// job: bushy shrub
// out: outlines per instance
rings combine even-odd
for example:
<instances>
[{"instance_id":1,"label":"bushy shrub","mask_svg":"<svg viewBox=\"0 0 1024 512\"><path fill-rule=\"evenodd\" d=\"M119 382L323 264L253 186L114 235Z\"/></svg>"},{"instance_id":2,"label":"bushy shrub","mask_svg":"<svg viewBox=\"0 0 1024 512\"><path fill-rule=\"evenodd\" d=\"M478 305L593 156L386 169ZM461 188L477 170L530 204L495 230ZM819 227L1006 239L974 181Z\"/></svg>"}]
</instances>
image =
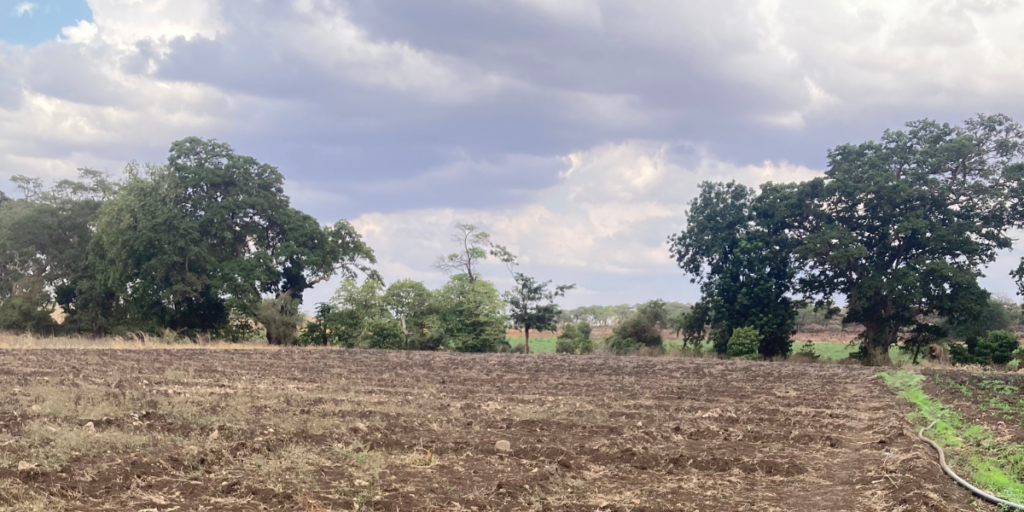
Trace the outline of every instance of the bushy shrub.
<instances>
[{"instance_id":1,"label":"bushy shrub","mask_svg":"<svg viewBox=\"0 0 1024 512\"><path fill-rule=\"evenodd\" d=\"M606 348L611 352L618 355L623 355L635 352L644 345L636 343L630 338L621 337L617 335L613 335L606 340Z\"/></svg>"},{"instance_id":2,"label":"bushy shrub","mask_svg":"<svg viewBox=\"0 0 1024 512\"><path fill-rule=\"evenodd\" d=\"M569 339L565 339L560 337L556 342L555 351L560 354L577 354L577 346L575 340Z\"/></svg>"},{"instance_id":3,"label":"bushy shrub","mask_svg":"<svg viewBox=\"0 0 1024 512\"><path fill-rule=\"evenodd\" d=\"M400 323L394 320L388 319L382 320L372 320L367 323L366 343L368 348L379 349L390 349L392 350L402 348L404 340L404 334Z\"/></svg>"},{"instance_id":4,"label":"bushy shrub","mask_svg":"<svg viewBox=\"0 0 1024 512\"><path fill-rule=\"evenodd\" d=\"M663 341L660 330L666 325L666 315L664 309L665 303L661 301L652 301L639 307L636 313L628 317L613 329L613 334L608 340L608 348L615 353L627 353L635 350L640 346L644 347L663 348Z\"/></svg>"},{"instance_id":5,"label":"bushy shrub","mask_svg":"<svg viewBox=\"0 0 1024 512\"><path fill-rule=\"evenodd\" d=\"M589 354L593 352L594 346L593 341L588 338L581 338L577 344L576 349L578 354L583 355Z\"/></svg>"},{"instance_id":6,"label":"bushy shrub","mask_svg":"<svg viewBox=\"0 0 1024 512\"><path fill-rule=\"evenodd\" d=\"M964 345L951 345L950 354L955 364L1006 365L1014 358L1014 354L1021 348L1015 334L1008 331L997 330L988 332L985 337L968 339Z\"/></svg>"},{"instance_id":7,"label":"bushy shrub","mask_svg":"<svg viewBox=\"0 0 1024 512\"><path fill-rule=\"evenodd\" d=\"M762 336L754 327L743 327L735 329L728 341L726 354L730 357L757 358Z\"/></svg>"},{"instance_id":8,"label":"bushy shrub","mask_svg":"<svg viewBox=\"0 0 1024 512\"><path fill-rule=\"evenodd\" d=\"M570 323L564 324L556 342L556 352L567 354L587 354L593 351L593 344L590 339L590 335L592 331L590 324L586 322L581 322L577 323Z\"/></svg>"},{"instance_id":9,"label":"bushy shrub","mask_svg":"<svg viewBox=\"0 0 1024 512\"><path fill-rule=\"evenodd\" d=\"M49 295L42 289L37 287L9 297L0 303L0 330L7 330L49 335L54 334L58 327L57 323L51 316L53 309L49 302Z\"/></svg>"},{"instance_id":10,"label":"bushy shrub","mask_svg":"<svg viewBox=\"0 0 1024 512\"><path fill-rule=\"evenodd\" d=\"M590 323L585 321L581 321L576 324L577 328L582 339L589 340L591 339L592 327Z\"/></svg>"}]
</instances>

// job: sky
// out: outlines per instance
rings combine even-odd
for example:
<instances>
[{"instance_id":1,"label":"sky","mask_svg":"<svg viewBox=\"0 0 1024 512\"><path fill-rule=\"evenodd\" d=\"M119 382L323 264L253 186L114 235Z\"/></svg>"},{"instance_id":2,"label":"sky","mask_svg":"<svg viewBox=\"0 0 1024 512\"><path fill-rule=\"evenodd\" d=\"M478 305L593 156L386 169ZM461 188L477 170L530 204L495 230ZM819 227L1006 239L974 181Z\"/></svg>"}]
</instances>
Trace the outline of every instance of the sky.
<instances>
[{"instance_id":1,"label":"sky","mask_svg":"<svg viewBox=\"0 0 1024 512\"><path fill-rule=\"evenodd\" d=\"M171 141L193 135L220 140L283 171L292 203L325 223L348 218L375 250L386 282L409 277L438 287L446 278L430 266L437 256L455 249L448 236L456 222L472 222L518 254L526 274L579 286L562 301L563 306L633 303L654 299L694 301L700 293L669 257L666 238L686 227L685 207L703 180L735 180L749 185L806 180L824 172L829 147L878 138L884 130L924 117L955 123L979 113L1003 113L1024 121L1024 3L1014 0L467 0L106 0L0 1L0 190L13 191L6 179L15 173L53 179L73 176L82 165L119 174L128 161L163 162ZM1013 296L1017 288L1007 276L1024 252L1002 254L982 282L991 291ZM501 264L490 263L482 271L502 289L511 282ZM330 297L333 283L306 294L310 303Z\"/></svg>"}]
</instances>

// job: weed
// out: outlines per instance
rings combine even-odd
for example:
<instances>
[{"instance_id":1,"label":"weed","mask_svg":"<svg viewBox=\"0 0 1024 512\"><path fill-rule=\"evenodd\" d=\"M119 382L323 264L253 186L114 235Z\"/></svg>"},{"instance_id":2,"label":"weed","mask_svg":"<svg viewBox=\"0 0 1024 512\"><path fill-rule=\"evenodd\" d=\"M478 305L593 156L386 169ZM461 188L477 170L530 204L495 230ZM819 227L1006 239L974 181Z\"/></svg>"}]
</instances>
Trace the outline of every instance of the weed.
<instances>
[{"instance_id":1,"label":"weed","mask_svg":"<svg viewBox=\"0 0 1024 512\"><path fill-rule=\"evenodd\" d=\"M961 416L940 402L932 399L924 392L920 384L926 377L915 373L901 370L892 375L885 373L880 374L887 384L903 398L915 406L916 410L908 415L908 420L920 428L938 420L927 436L946 449L947 458L951 459L951 465L959 467L964 471L964 477L1004 499L1017 502L1024 500L1024 445L1000 442L984 427L966 422Z\"/></svg>"}]
</instances>

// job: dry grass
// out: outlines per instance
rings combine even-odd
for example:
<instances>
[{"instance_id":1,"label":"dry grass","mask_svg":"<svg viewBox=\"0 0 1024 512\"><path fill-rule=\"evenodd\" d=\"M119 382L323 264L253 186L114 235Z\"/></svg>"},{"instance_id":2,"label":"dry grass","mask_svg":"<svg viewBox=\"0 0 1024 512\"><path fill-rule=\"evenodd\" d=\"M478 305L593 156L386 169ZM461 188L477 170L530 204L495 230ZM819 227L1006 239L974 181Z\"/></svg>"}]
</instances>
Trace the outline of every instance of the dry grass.
<instances>
[{"instance_id":1,"label":"dry grass","mask_svg":"<svg viewBox=\"0 0 1024 512\"><path fill-rule=\"evenodd\" d=\"M24 334L0 333L0 349L36 350L49 349L101 349L105 350L186 349L265 350L272 350L278 348L269 346L265 342L241 343L231 343L220 341L208 341L196 343L187 340L142 334L131 337L118 336L97 338L84 336L55 336L49 337Z\"/></svg>"}]
</instances>

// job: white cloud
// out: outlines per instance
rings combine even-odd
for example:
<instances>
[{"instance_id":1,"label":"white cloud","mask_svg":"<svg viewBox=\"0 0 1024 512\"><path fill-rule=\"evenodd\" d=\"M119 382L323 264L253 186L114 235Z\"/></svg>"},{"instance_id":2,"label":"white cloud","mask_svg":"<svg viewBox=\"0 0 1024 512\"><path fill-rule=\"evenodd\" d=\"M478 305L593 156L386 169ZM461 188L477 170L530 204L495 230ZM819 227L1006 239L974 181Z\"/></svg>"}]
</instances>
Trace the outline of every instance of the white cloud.
<instances>
[{"instance_id":1,"label":"white cloud","mask_svg":"<svg viewBox=\"0 0 1024 512\"><path fill-rule=\"evenodd\" d=\"M13 15L20 18L26 15L32 16L34 12L38 7L38 4L32 2L24 1L15 5L13 11Z\"/></svg>"},{"instance_id":2,"label":"white cloud","mask_svg":"<svg viewBox=\"0 0 1024 512\"><path fill-rule=\"evenodd\" d=\"M523 206L501 210L427 209L386 214L369 212L352 221L376 251L384 267L401 273L385 277L392 280L407 277L422 278L437 255L448 251L448 233L455 222L472 222L486 229L497 243L508 245L520 258L524 265L612 274L646 274L671 272L674 265L669 259L665 239L685 226L685 209L701 181L733 179L752 186L767 181L802 181L818 175L814 170L785 163L764 162L760 165L739 166L719 160L696 146L667 144L643 141L629 141L617 144L607 144L566 156L568 167L557 185L539 193L535 201Z\"/></svg>"}]
</instances>

